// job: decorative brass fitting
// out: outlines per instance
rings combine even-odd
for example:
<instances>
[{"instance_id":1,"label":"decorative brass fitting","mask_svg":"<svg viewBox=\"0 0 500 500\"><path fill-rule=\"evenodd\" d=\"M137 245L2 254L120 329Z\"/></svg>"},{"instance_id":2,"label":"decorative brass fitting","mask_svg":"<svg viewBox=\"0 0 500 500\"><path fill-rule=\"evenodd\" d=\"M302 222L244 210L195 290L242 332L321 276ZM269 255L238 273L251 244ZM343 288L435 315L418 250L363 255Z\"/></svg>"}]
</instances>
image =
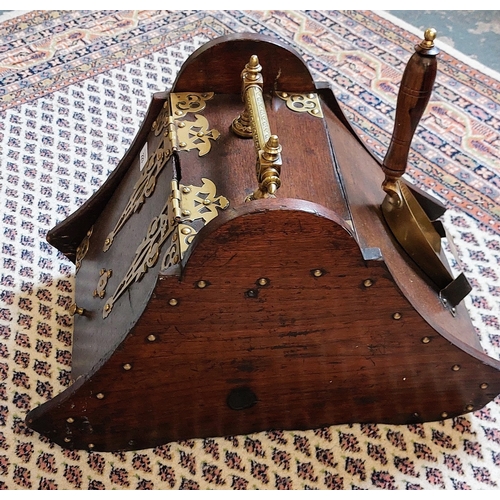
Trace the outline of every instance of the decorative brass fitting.
<instances>
[{"instance_id":1,"label":"decorative brass fitting","mask_svg":"<svg viewBox=\"0 0 500 500\"><path fill-rule=\"evenodd\" d=\"M420 42L419 46L424 49L430 49L434 47L434 41L436 37L437 33L435 29L433 28L429 28L425 30L424 34L424 38L425 39Z\"/></svg>"},{"instance_id":2,"label":"decorative brass fitting","mask_svg":"<svg viewBox=\"0 0 500 500\"><path fill-rule=\"evenodd\" d=\"M439 53L439 49L435 46L434 41L437 35L437 31L433 28L427 28L424 33L424 39L420 43L415 46L415 51L422 55L429 56L434 56Z\"/></svg>"},{"instance_id":3,"label":"decorative brass fitting","mask_svg":"<svg viewBox=\"0 0 500 500\"><path fill-rule=\"evenodd\" d=\"M112 270L101 269L100 272L100 277L98 281L97 288L94 290L93 295L95 297L104 298L106 291L106 287L109 279L112 275Z\"/></svg>"},{"instance_id":4,"label":"decorative brass fitting","mask_svg":"<svg viewBox=\"0 0 500 500\"><path fill-rule=\"evenodd\" d=\"M274 197L277 190L280 186L281 153L282 149L277 135L271 133L264 102L262 89L263 85L263 79L261 73L262 68L256 55L252 55L242 73L242 98L245 104L244 110L232 123L232 129L235 134L244 138L253 137L257 157L256 164L256 172L259 185L256 191L251 195L247 197L246 201L263 198Z\"/></svg>"},{"instance_id":5,"label":"decorative brass fitting","mask_svg":"<svg viewBox=\"0 0 500 500\"><path fill-rule=\"evenodd\" d=\"M304 94L284 92L276 92L275 94L285 102L288 109L295 112L302 113L307 113L314 117L323 118L324 116L322 112L320 101L316 93L310 93Z\"/></svg>"},{"instance_id":6,"label":"decorative brass fitting","mask_svg":"<svg viewBox=\"0 0 500 500\"><path fill-rule=\"evenodd\" d=\"M77 305L76 303L73 303L70 308L69 311L72 316L76 315L74 314L82 315L82 317L85 313L85 310Z\"/></svg>"}]
</instances>

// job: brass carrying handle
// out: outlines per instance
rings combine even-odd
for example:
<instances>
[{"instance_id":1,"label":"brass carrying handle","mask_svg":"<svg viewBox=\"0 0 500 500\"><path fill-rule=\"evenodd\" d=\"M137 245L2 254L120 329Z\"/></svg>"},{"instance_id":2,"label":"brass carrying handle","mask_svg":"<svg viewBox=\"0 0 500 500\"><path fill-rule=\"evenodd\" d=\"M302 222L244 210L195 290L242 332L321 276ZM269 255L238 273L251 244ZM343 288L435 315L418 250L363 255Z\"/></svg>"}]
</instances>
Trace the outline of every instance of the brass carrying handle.
<instances>
[{"instance_id":1,"label":"brass carrying handle","mask_svg":"<svg viewBox=\"0 0 500 500\"><path fill-rule=\"evenodd\" d=\"M257 155L256 168L257 178L259 185L257 189L247 200L274 197L277 190L281 184L280 176L281 166L281 146L277 135L271 133L263 96L263 80L261 72L262 68L256 55L252 55L241 74L242 80L242 96L245 106L243 111L232 123L231 127L234 133L243 138L253 138Z\"/></svg>"}]
</instances>

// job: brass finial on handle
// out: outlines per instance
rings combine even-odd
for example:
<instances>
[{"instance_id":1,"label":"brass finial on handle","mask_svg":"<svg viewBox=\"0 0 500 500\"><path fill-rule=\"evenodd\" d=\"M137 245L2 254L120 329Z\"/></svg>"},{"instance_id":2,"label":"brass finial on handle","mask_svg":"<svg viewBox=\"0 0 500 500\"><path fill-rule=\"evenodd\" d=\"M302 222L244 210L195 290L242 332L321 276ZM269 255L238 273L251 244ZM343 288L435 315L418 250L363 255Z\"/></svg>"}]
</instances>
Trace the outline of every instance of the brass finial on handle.
<instances>
[{"instance_id":1,"label":"brass finial on handle","mask_svg":"<svg viewBox=\"0 0 500 500\"><path fill-rule=\"evenodd\" d=\"M422 55L428 55L432 56L436 55L440 52L435 45L434 41L437 35L437 31L433 28L427 28L424 33L424 38L417 46L415 50Z\"/></svg>"},{"instance_id":2,"label":"brass finial on handle","mask_svg":"<svg viewBox=\"0 0 500 500\"><path fill-rule=\"evenodd\" d=\"M259 62L258 55L252 55L244 70L246 79L250 81L261 81L261 75L262 67Z\"/></svg>"},{"instance_id":3,"label":"brass finial on handle","mask_svg":"<svg viewBox=\"0 0 500 500\"><path fill-rule=\"evenodd\" d=\"M266 192L270 196L274 196L281 183L279 175L280 171L275 162L280 159L280 155L282 148L279 142L277 135L271 135L268 140L261 154L261 165L265 165L265 168L261 168L258 179L259 183L259 190L253 194L253 198L261 197L265 197Z\"/></svg>"},{"instance_id":4,"label":"brass finial on handle","mask_svg":"<svg viewBox=\"0 0 500 500\"><path fill-rule=\"evenodd\" d=\"M278 136L271 133L263 96L263 79L261 73L262 68L257 55L252 55L242 72L242 96L245 106L243 111L232 123L231 127L234 133L243 138L253 138L257 157L257 178L260 185L253 194L248 197L246 201L261 198L274 197L277 189L280 187L281 149Z\"/></svg>"},{"instance_id":5,"label":"brass finial on handle","mask_svg":"<svg viewBox=\"0 0 500 500\"><path fill-rule=\"evenodd\" d=\"M428 28L424 33L424 40L421 41L419 45L422 48L426 49L430 49L435 46L434 45L434 41L436 37L437 33L435 29L433 28Z\"/></svg>"}]
</instances>

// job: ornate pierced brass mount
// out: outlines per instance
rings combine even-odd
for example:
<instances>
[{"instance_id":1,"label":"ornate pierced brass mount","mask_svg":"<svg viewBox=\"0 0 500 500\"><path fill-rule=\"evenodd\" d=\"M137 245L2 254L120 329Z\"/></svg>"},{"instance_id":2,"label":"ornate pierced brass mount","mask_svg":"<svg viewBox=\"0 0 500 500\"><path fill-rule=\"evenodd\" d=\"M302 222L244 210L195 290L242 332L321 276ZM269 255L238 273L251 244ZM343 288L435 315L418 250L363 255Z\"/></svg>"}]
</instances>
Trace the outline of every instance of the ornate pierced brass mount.
<instances>
[{"instance_id":1,"label":"ornate pierced brass mount","mask_svg":"<svg viewBox=\"0 0 500 500\"><path fill-rule=\"evenodd\" d=\"M151 127L156 136L163 133L163 137L155 151L149 156L139 178L134 187L133 192L117 223L104 242L103 251L108 251L112 244L116 235L123 227L129 218L141 208L147 198L151 196L155 190L157 178L174 153L178 151L188 151L197 149L199 156L207 155L211 148L211 141L217 140L221 134L216 130L209 128L208 120L199 113L205 109L207 100L211 100L215 93L200 93L187 92L170 94L157 118ZM187 113L196 113L194 121L185 119Z\"/></svg>"},{"instance_id":2,"label":"ornate pierced brass mount","mask_svg":"<svg viewBox=\"0 0 500 500\"><path fill-rule=\"evenodd\" d=\"M246 201L262 198L275 197L276 190L281 186L280 173L282 163L281 156L281 147L278 136L271 133L264 102L262 89L263 81L261 72L262 68L256 55L252 55L242 73L242 96L245 106L243 111L232 123L232 129L234 133L243 138L253 138L257 155L256 164L256 172L259 185L252 195L248 196Z\"/></svg>"},{"instance_id":3,"label":"ornate pierced brass mount","mask_svg":"<svg viewBox=\"0 0 500 500\"><path fill-rule=\"evenodd\" d=\"M143 239L136 250L133 260L127 272L113 294L104 305L103 312L103 318L108 317L115 303L134 282L140 281L146 272L157 264L164 243L170 240L170 247L165 256L162 263L162 270L180 263L196 232L191 223L197 220L202 220L204 225L219 215L217 210L225 210L229 205L229 201L223 196L216 196L216 186L210 179L202 178L203 186L181 186L175 178L171 183L171 194L159 215L152 220Z\"/></svg>"},{"instance_id":4,"label":"ornate pierced brass mount","mask_svg":"<svg viewBox=\"0 0 500 500\"><path fill-rule=\"evenodd\" d=\"M323 114L318 96L316 93L310 93L304 94L284 92L276 92L276 95L286 103L288 109L295 112L302 113L307 113L314 117L323 118Z\"/></svg>"},{"instance_id":5,"label":"ornate pierced brass mount","mask_svg":"<svg viewBox=\"0 0 500 500\"><path fill-rule=\"evenodd\" d=\"M89 249L90 240L93 230L93 225L87 232L87 233L78 247L76 253L76 259L75 263L76 267L76 271L75 274L79 272L82 262L86 255Z\"/></svg>"},{"instance_id":6,"label":"ornate pierced brass mount","mask_svg":"<svg viewBox=\"0 0 500 500\"><path fill-rule=\"evenodd\" d=\"M99 273L99 278L97 286L93 293L94 297L104 298L106 292L106 288L108 281L112 275L112 269L105 270L107 269L102 268Z\"/></svg>"}]
</instances>

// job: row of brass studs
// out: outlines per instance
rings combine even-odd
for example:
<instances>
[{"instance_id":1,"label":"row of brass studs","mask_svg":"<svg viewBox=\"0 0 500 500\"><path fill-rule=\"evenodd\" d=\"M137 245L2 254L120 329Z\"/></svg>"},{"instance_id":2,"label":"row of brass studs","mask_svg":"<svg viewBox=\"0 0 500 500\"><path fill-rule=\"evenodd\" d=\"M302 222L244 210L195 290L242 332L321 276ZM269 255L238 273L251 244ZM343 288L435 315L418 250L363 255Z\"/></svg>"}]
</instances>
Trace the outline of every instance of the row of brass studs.
<instances>
[{"instance_id":1,"label":"row of brass studs","mask_svg":"<svg viewBox=\"0 0 500 500\"><path fill-rule=\"evenodd\" d=\"M371 279L366 279L363 281L363 285L365 288L369 288L373 286L374 285L374 281ZM402 318L403 317L401 312L395 312L392 314L392 318L397 321L401 320Z\"/></svg>"},{"instance_id":2,"label":"row of brass studs","mask_svg":"<svg viewBox=\"0 0 500 500\"><path fill-rule=\"evenodd\" d=\"M374 283L372 279L367 279L363 281L363 287L367 288L371 287ZM402 318L402 313L397 312L392 315L392 319L399 320ZM431 342L431 337L426 336L421 339L422 344L427 344ZM457 363L450 368L454 371L459 371L461 367ZM321 276L323 273L318 269L313 271L313 276ZM464 408L468 413L474 409L474 406L470 404ZM481 383L480 386L481 389L484 390L488 388L488 383ZM441 417L445 418L449 417L447 412L442 412Z\"/></svg>"},{"instance_id":3,"label":"row of brass studs","mask_svg":"<svg viewBox=\"0 0 500 500\"><path fill-rule=\"evenodd\" d=\"M311 270L311 275L315 277L320 277L326 274L326 271L320 268ZM203 289L209 286L210 282L206 280L199 280L196 284L197 288ZM261 277L256 282L257 285L262 286L267 286L270 282L269 278ZM375 283L370 278L363 281L363 285L365 288L369 288ZM173 307L177 306L180 302L175 298L171 298L168 303ZM128 363L122 364L122 369L129 372L132 368L132 364ZM431 337L426 336L421 339L422 344L429 344L431 341ZM402 313L397 312L392 315L394 320L400 320L402 317ZM157 339L155 335L151 334L146 337L148 342L153 342ZM475 407L471 404L467 404L464 409L468 412L472 411ZM454 371L459 371L461 367L457 363L450 368ZM96 394L96 398L100 400L104 399L105 395L101 392ZM483 391L489 387L488 383L481 383L480 387ZM448 418L448 413L443 411L440 416L443 418ZM69 423L73 423L74 419L70 416L66 421ZM90 442L87 447L92 450L95 446ZM70 442L71 438L67 437L63 440L66 442ZM417 412L414 416L418 416Z\"/></svg>"},{"instance_id":4,"label":"row of brass studs","mask_svg":"<svg viewBox=\"0 0 500 500\"><path fill-rule=\"evenodd\" d=\"M122 364L122 368L127 371L131 369L131 364L127 363L123 365ZM475 408L470 404L465 407L465 411L470 412ZM103 393L97 393L96 398L101 400L105 397ZM154 335L150 335L146 338L150 341L156 340L156 337ZM444 419L448 417L448 412L442 412L440 416ZM69 424L74 423L74 418L70 417L66 420ZM63 439L67 443L71 442L71 437L67 436ZM96 446L92 443L90 443L86 446L91 450ZM481 389L485 389L489 385L484 383L480 385ZM413 415L418 416L418 412ZM133 443L128 443L131 444Z\"/></svg>"}]
</instances>

